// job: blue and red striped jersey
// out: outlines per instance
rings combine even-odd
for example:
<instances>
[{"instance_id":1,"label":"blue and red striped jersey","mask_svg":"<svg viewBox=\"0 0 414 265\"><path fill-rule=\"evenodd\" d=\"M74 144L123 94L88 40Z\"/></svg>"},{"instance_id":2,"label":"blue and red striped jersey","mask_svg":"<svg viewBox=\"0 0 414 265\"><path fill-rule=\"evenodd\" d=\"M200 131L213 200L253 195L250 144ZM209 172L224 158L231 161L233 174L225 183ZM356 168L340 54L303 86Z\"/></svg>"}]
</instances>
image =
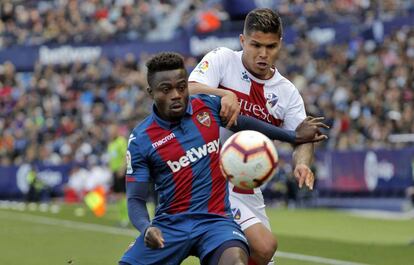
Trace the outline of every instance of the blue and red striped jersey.
<instances>
[{"instance_id":1,"label":"blue and red striped jersey","mask_svg":"<svg viewBox=\"0 0 414 265\"><path fill-rule=\"evenodd\" d=\"M219 167L219 153L220 149L219 134L219 128L222 124L219 116L220 110L220 97L206 95L198 95L190 97L186 112L179 124L173 124L160 118L154 111L133 130L129 140L127 158L128 164L126 182L144 182L151 181L155 183L155 188L159 196L159 204L156 210L156 216L162 214L191 213L207 213L231 216L230 205L228 198L227 182Z\"/></svg>"}]
</instances>

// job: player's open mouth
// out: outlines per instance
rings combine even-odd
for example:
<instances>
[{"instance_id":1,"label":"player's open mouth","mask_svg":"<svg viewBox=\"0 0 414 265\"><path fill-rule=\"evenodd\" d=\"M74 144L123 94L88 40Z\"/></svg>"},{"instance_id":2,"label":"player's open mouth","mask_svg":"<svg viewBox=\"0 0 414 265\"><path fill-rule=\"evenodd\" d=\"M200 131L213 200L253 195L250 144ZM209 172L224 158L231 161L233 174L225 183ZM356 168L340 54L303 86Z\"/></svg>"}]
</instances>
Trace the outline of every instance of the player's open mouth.
<instances>
[{"instance_id":1,"label":"player's open mouth","mask_svg":"<svg viewBox=\"0 0 414 265\"><path fill-rule=\"evenodd\" d=\"M174 104L170 106L171 109L175 111L179 111L179 110L183 109L183 105L179 103L175 104Z\"/></svg>"},{"instance_id":2,"label":"player's open mouth","mask_svg":"<svg viewBox=\"0 0 414 265\"><path fill-rule=\"evenodd\" d=\"M267 63L263 62L257 62L257 66L261 69L265 69L267 67Z\"/></svg>"}]
</instances>

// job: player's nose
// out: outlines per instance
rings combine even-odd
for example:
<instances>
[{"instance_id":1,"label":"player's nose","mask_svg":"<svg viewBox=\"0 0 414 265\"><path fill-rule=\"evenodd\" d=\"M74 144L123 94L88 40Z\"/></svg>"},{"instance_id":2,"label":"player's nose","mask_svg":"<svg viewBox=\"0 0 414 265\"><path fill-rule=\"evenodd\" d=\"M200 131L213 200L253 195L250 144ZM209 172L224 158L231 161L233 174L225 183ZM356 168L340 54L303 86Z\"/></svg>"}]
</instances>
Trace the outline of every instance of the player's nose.
<instances>
[{"instance_id":1,"label":"player's nose","mask_svg":"<svg viewBox=\"0 0 414 265\"><path fill-rule=\"evenodd\" d=\"M179 89L174 88L176 89L172 89L170 95L172 99L178 99L182 97L181 93L177 90Z\"/></svg>"}]
</instances>

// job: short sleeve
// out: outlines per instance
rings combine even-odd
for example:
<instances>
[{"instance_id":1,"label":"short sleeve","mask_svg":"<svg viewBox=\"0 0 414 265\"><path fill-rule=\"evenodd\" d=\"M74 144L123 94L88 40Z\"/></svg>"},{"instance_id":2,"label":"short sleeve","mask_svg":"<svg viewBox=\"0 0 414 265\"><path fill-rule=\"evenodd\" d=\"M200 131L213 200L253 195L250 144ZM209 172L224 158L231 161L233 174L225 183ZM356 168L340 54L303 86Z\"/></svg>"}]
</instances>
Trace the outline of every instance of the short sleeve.
<instances>
[{"instance_id":1,"label":"short sleeve","mask_svg":"<svg viewBox=\"0 0 414 265\"><path fill-rule=\"evenodd\" d=\"M149 166L147 161L146 156L142 151L140 147L137 142L138 142L134 134L131 134L129 141L128 146L126 157L127 165L127 173L126 171L127 182L144 182L149 181L150 175Z\"/></svg>"},{"instance_id":2,"label":"short sleeve","mask_svg":"<svg viewBox=\"0 0 414 265\"><path fill-rule=\"evenodd\" d=\"M296 88L291 95L289 102L284 118L283 128L289 130L295 130L300 123L306 118L306 113L303 100L298 90Z\"/></svg>"},{"instance_id":3,"label":"short sleeve","mask_svg":"<svg viewBox=\"0 0 414 265\"><path fill-rule=\"evenodd\" d=\"M205 55L198 65L194 68L189 77L189 82L196 82L204 84L214 88L218 87L223 77L225 67L223 58L224 52L224 48L218 48Z\"/></svg>"}]
</instances>

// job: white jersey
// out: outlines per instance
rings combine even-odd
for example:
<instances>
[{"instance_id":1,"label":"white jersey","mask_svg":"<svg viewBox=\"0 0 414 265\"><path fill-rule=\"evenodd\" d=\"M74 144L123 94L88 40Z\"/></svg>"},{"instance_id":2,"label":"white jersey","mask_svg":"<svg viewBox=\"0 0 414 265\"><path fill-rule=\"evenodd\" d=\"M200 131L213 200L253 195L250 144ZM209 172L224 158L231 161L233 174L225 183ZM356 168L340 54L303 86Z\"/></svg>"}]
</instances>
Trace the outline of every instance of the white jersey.
<instances>
[{"instance_id":1,"label":"white jersey","mask_svg":"<svg viewBox=\"0 0 414 265\"><path fill-rule=\"evenodd\" d=\"M274 68L274 74L270 79L264 80L259 79L250 74L244 66L241 59L242 51L234 51L227 48L217 48L207 54L192 72L189 78L189 82L193 81L208 85L208 86L221 88L233 91L238 97L241 108L241 114L251 116L288 130L295 130L298 125L305 119L306 115L303 100L295 86Z\"/></svg>"},{"instance_id":2,"label":"white jersey","mask_svg":"<svg viewBox=\"0 0 414 265\"><path fill-rule=\"evenodd\" d=\"M188 81L201 83L211 87L227 89L232 91L237 94L241 110L241 114L251 116L288 130L295 130L298 125L305 119L306 115L303 101L297 89L289 80L284 77L275 69L272 78L265 80L260 80L247 71L242 62L242 51L235 51L225 48L217 48L207 54L192 72ZM241 227L244 230L257 223L261 223L270 230L269 221L265 211L265 206L262 194L260 188L248 191L238 189L229 183L229 187L230 191L229 196L234 219ZM268 265L273 264L272 260Z\"/></svg>"}]
</instances>

